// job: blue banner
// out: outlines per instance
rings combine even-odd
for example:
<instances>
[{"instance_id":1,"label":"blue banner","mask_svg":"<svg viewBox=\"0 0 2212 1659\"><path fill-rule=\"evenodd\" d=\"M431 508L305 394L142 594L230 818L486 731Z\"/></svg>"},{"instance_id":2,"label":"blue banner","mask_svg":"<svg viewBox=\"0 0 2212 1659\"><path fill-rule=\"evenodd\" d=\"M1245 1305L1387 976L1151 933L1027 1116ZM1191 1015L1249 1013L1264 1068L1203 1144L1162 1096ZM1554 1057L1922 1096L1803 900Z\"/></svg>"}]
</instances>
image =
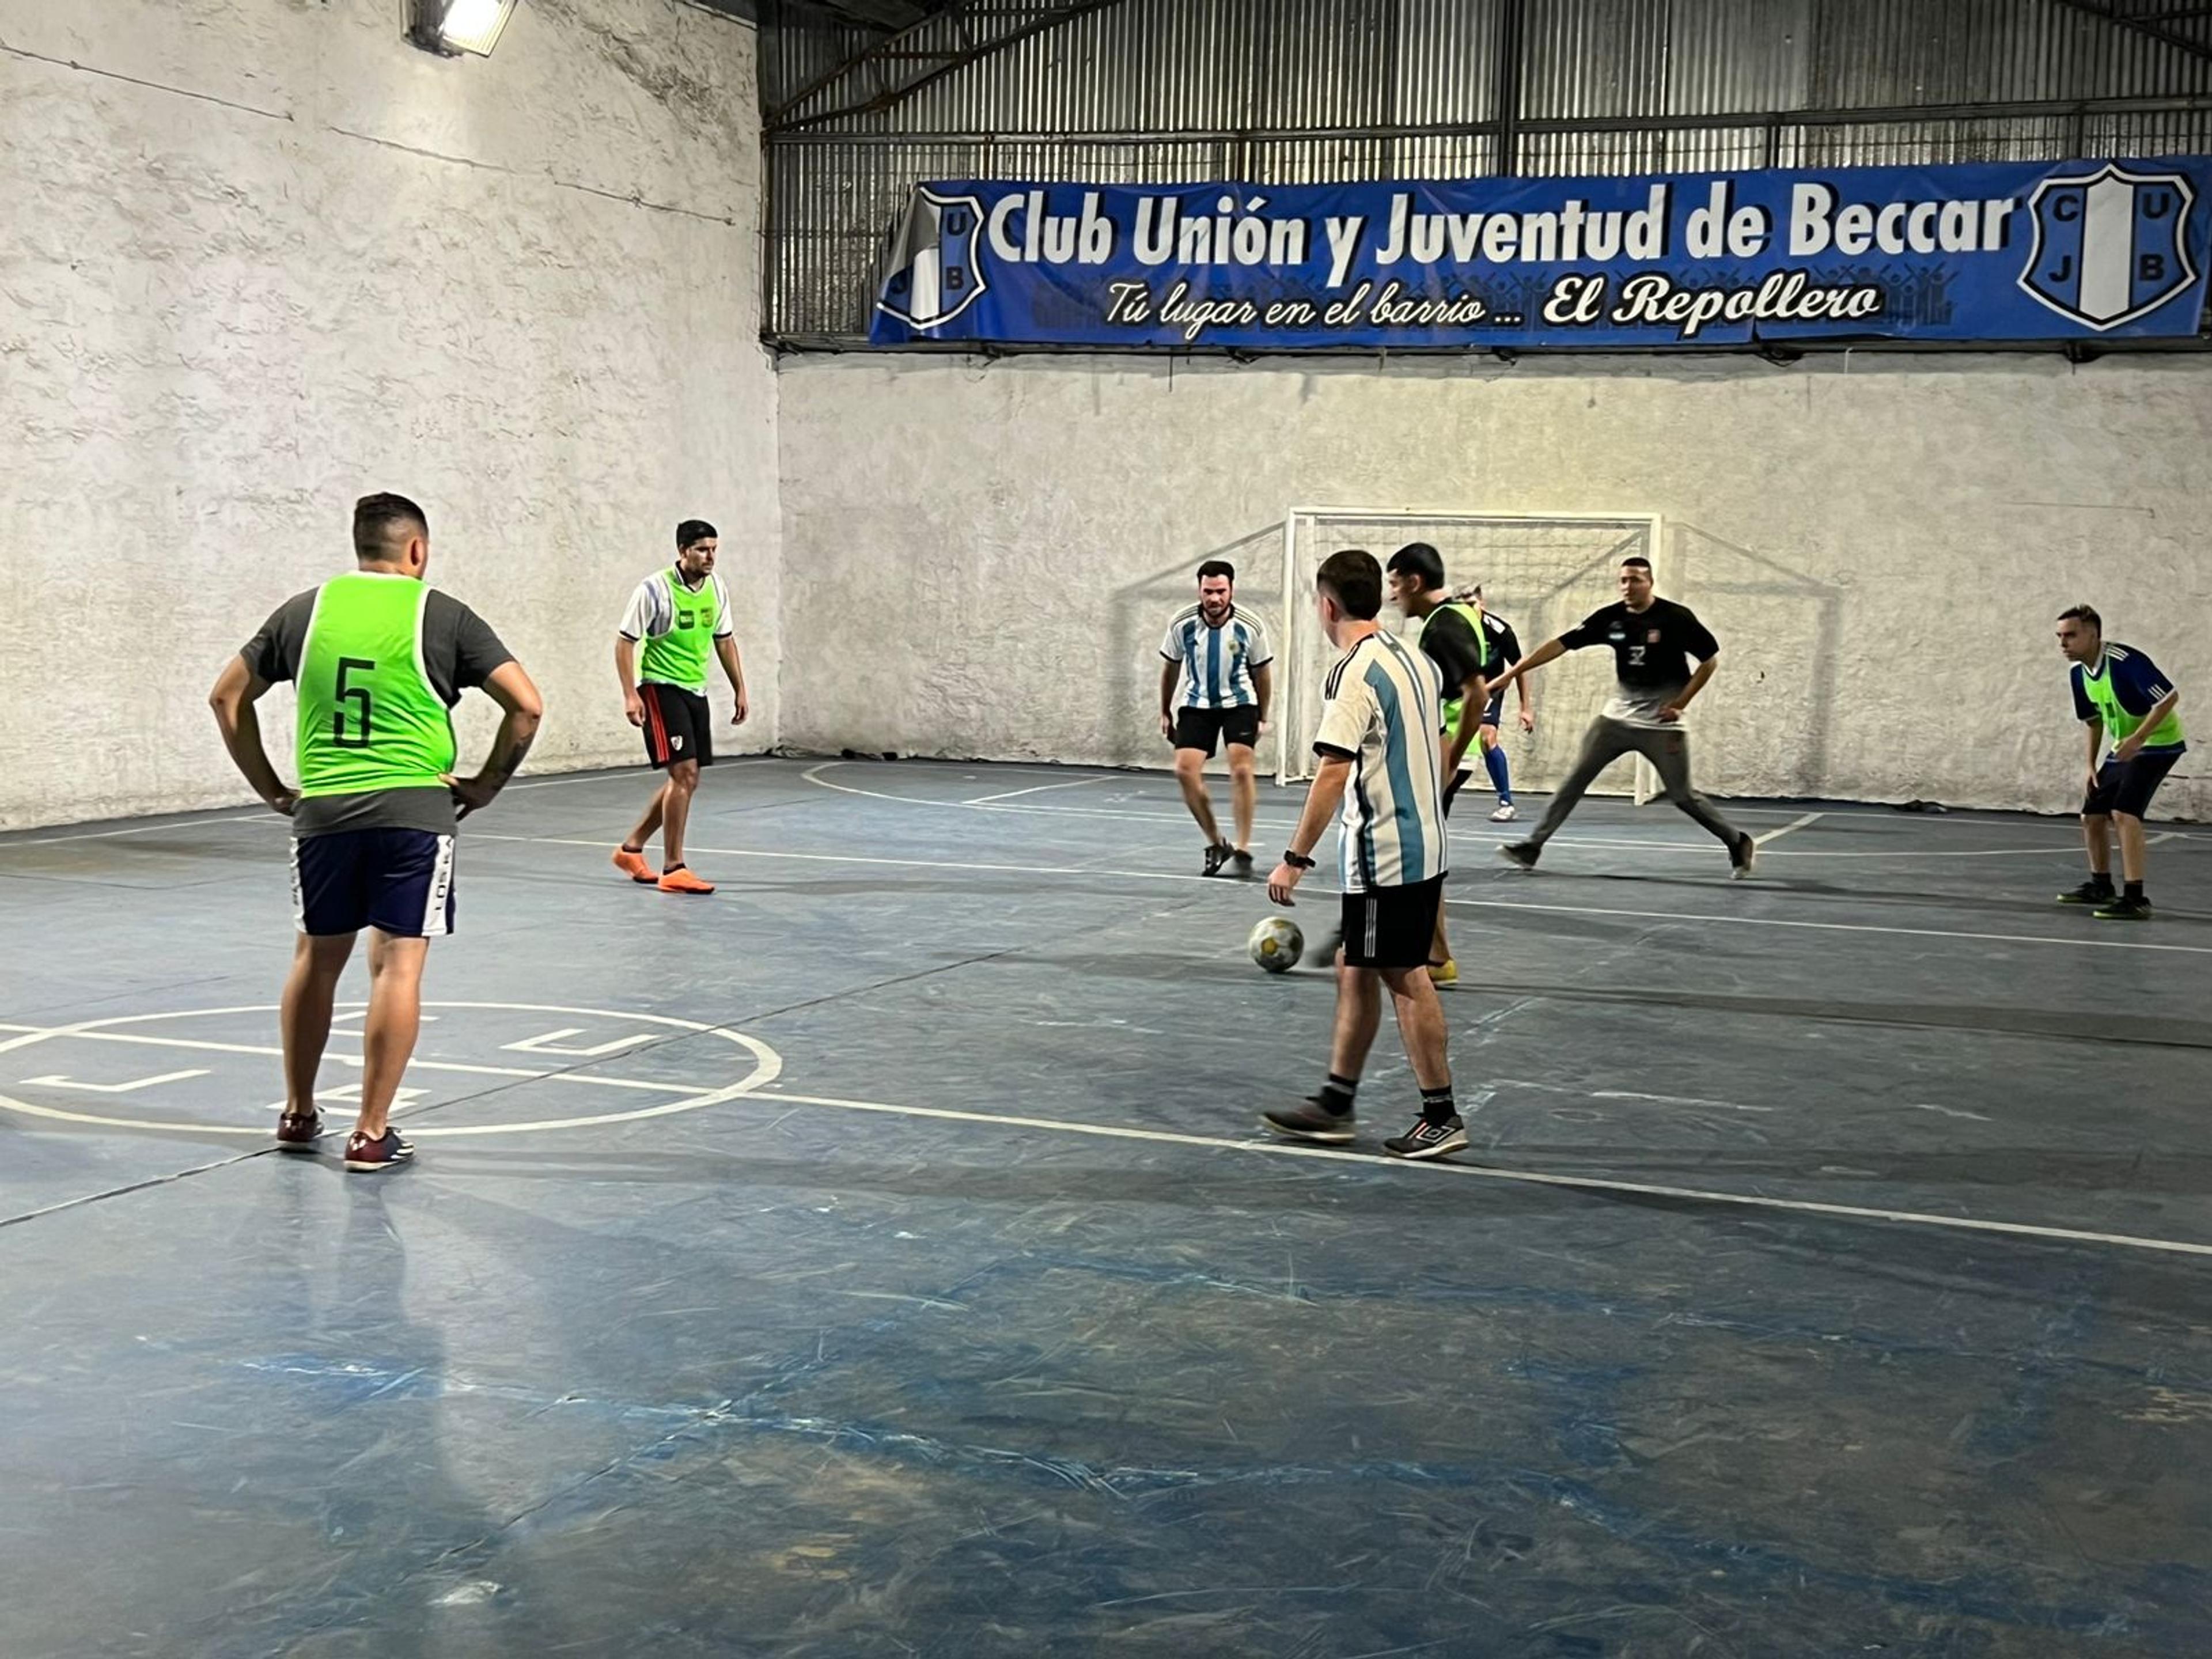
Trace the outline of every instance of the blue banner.
<instances>
[{"instance_id":1,"label":"blue banner","mask_svg":"<svg viewBox=\"0 0 2212 1659\"><path fill-rule=\"evenodd\" d=\"M1224 183L1135 188L983 181L919 185L886 244L871 326L873 344L950 342L1224 349L1672 347L1822 340L2062 341L2191 336L2199 330L2212 252L2212 156L2127 161L1278 187Z\"/></svg>"}]
</instances>

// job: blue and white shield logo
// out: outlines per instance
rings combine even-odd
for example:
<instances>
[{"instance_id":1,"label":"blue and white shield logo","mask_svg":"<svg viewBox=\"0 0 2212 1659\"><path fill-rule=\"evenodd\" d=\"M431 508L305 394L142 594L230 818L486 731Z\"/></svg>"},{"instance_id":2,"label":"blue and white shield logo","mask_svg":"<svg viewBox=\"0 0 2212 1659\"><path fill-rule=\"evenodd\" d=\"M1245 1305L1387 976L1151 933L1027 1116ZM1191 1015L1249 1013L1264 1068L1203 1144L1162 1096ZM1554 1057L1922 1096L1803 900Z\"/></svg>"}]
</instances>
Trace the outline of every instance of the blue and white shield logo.
<instances>
[{"instance_id":1,"label":"blue and white shield logo","mask_svg":"<svg viewBox=\"0 0 2212 1659\"><path fill-rule=\"evenodd\" d=\"M2188 179L2178 173L2147 173L2108 163L2093 173L2051 177L2040 183L2027 204L2035 226L2034 246L2019 284L2036 300L2075 323L2101 332L2144 316L2196 283L2197 274L2189 258L2187 231L2195 197ZM2194 332L2195 316L2183 331Z\"/></svg>"},{"instance_id":2,"label":"blue and white shield logo","mask_svg":"<svg viewBox=\"0 0 2212 1659\"><path fill-rule=\"evenodd\" d=\"M983 204L973 196L943 196L920 185L913 191L906 214L888 240L876 309L915 329L934 329L959 315L978 299L988 286L978 258L984 214Z\"/></svg>"}]
</instances>

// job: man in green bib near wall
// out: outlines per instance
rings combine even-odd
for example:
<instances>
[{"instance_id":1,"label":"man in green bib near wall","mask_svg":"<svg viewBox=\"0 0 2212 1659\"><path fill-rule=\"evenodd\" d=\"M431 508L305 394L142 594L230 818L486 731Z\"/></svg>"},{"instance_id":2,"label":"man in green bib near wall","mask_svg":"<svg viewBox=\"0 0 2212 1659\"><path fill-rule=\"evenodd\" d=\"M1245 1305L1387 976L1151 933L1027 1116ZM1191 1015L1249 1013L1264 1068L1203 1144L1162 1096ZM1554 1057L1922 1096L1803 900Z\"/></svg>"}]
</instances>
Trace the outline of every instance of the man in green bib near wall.
<instances>
[{"instance_id":1,"label":"man in green bib near wall","mask_svg":"<svg viewBox=\"0 0 2212 1659\"><path fill-rule=\"evenodd\" d=\"M712 714L706 695L710 660L719 659L735 696L733 726L747 720L749 706L726 588L713 571L719 544L715 527L702 520L686 520L677 527L678 561L639 584L618 630L615 656L629 720L643 732L649 763L667 774L637 825L612 856L615 866L637 883L674 894L711 895L714 887L690 870L684 860L684 836L702 768L714 763ZM644 856L644 848L656 832L662 837L663 866L657 875Z\"/></svg>"},{"instance_id":2,"label":"man in green bib near wall","mask_svg":"<svg viewBox=\"0 0 2212 1659\"><path fill-rule=\"evenodd\" d=\"M280 1012L286 1098L276 1139L285 1150L312 1152L322 1129L314 1084L331 1030L336 988L361 929L370 930L370 982L358 1118L343 1153L347 1170L372 1172L393 1168L413 1155L387 1117L418 1033L422 975L429 939L452 932L455 905L453 851L458 819L490 803L527 755L542 715L538 689L489 628L465 605L424 584L430 544L423 510L404 496L366 496L356 505L352 537L359 568L286 601L222 672L209 700L234 763L258 796L294 821L293 888L299 937ZM505 714L484 769L470 779L456 775L457 747L448 711L466 688L483 687ZM264 750L255 702L278 681L296 683L296 788L281 782Z\"/></svg>"},{"instance_id":3,"label":"man in green bib near wall","mask_svg":"<svg viewBox=\"0 0 2212 1659\"><path fill-rule=\"evenodd\" d=\"M2100 613L2085 604L2061 612L2056 631L2063 653L2072 665L2069 673L2075 714L2087 730L2087 791L2081 813L2090 879L2058 896L2060 903L2093 906L2095 919L2106 921L2148 921L2152 910L2144 891L2146 843L2143 819L2154 793L2186 749L2181 724L2174 711L2180 696L2145 653L2103 637ZM2117 829L2124 889L2116 894L2111 878L2111 840ZM2112 751L2099 763L2107 737Z\"/></svg>"}]
</instances>

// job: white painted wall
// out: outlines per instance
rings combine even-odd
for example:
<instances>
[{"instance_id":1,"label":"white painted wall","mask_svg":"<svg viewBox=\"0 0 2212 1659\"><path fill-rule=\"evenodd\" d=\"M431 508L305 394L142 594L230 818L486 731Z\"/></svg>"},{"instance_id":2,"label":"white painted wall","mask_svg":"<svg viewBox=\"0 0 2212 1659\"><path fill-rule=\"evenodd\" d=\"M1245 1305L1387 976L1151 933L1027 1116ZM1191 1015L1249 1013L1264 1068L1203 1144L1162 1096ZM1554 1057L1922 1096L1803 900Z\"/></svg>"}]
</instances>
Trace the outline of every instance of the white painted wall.
<instances>
[{"instance_id":1,"label":"white painted wall","mask_svg":"<svg viewBox=\"0 0 2212 1659\"><path fill-rule=\"evenodd\" d=\"M402 40L399 0L0 0L0 827L196 807L243 799L202 701L220 665L281 599L348 566L350 502L378 488L414 495L433 516L434 579L489 617L539 680L550 703L537 770L634 757L611 666L611 633L630 586L670 554L678 518L716 520L750 671L757 725L731 747L764 747L776 733L775 378L758 344L758 154L753 31L675 0L528 0L490 59L438 60ZM485 704L463 730L473 757L489 733Z\"/></svg>"},{"instance_id":2,"label":"white painted wall","mask_svg":"<svg viewBox=\"0 0 2212 1659\"><path fill-rule=\"evenodd\" d=\"M783 738L799 748L1159 765L1152 716L1158 630L1209 553L1275 571L1285 508L1310 501L1513 512L1659 512L1692 602L1723 641L1723 670L1693 714L1702 778L1716 792L2073 810L2081 755L2050 619L2066 603L2086 599L2179 680L2201 744L2160 799L2166 813L2212 814L2212 569L2203 522L2212 485L2212 362L2189 357L2115 359L2076 368L2055 357L1858 356L1779 368L1753 361L1304 362L1259 366L1117 358L838 357L787 362L779 416L785 532ZM1239 587L1273 607L1270 583Z\"/></svg>"}]
</instances>

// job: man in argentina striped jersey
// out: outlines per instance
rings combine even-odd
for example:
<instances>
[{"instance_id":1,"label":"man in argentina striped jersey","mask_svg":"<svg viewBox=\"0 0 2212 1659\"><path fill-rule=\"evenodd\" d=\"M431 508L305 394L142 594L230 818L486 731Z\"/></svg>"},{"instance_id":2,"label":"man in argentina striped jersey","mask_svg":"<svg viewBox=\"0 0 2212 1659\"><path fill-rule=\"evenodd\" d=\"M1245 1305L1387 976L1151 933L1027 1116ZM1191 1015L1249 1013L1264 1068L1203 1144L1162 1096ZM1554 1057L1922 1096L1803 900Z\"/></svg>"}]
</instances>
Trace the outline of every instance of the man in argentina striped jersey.
<instances>
[{"instance_id":1,"label":"man in argentina striped jersey","mask_svg":"<svg viewBox=\"0 0 2212 1659\"><path fill-rule=\"evenodd\" d=\"M1382 1143L1391 1156L1431 1159L1466 1147L1468 1139L1453 1097L1443 1009L1425 969L1448 867L1441 675L1431 658L1380 628L1384 573L1370 553L1345 550L1324 561L1316 577L1316 603L1324 632L1341 654L1324 681L1326 702L1314 745L1320 763L1302 817L1267 889L1273 902L1288 906L1333 813L1341 808L1340 855L1342 947L1338 958L1338 994L1329 1074L1317 1094L1296 1105L1264 1113L1265 1126L1291 1139L1340 1144L1354 1139L1354 1097L1380 1021L1381 991L1387 987L1421 1097L1420 1115L1406 1133Z\"/></svg>"},{"instance_id":2,"label":"man in argentina striped jersey","mask_svg":"<svg viewBox=\"0 0 2212 1659\"><path fill-rule=\"evenodd\" d=\"M1159 698L1161 733L1174 747L1176 772L1187 805L1206 839L1201 873L1214 877L1226 866L1244 878L1252 874L1250 844L1256 799L1255 748L1267 721L1271 694L1272 652L1264 626L1254 612L1235 605L1235 568L1226 561L1211 560L1198 571L1198 601L1174 616L1163 639ZM1203 767L1225 739L1237 838L1230 843L1221 835L1203 776Z\"/></svg>"}]
</instances>

